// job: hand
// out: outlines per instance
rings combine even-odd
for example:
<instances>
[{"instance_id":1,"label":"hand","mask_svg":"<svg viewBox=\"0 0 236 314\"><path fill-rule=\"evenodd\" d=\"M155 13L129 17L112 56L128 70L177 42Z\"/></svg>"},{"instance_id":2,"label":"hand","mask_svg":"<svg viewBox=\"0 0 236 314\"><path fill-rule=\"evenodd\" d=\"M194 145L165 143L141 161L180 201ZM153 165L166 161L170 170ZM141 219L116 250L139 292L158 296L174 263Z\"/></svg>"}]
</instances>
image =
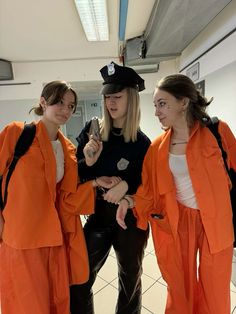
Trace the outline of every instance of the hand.
<instances>
[{"instance_id":1,"label":"hand","mask_svg":"<svg viewBox=\"0 0 236 314\"><path fill-rule=\"evenodd\" d=\"M128 185L126 181L123 180L121 181L113 187L108 190L104 195L104 200L111 203L118 204L121 199L126 193L128 190Z\"/></svg>"},{"instance_id":2,"label":"hand","mask_svg":"<svg viewBox=\"0 0 236 314\"><path fill-rule=\"evenodd\" d=\"M91 166L95 164L100 155L103 148L103 143L100 141L99 141L91 136L89 141L85 146L83 150L84 155L85 157L85 161L87 165L87 166Z\"/></svg>"},{"instance_id":3,"label":"hand","mask_svg":"<svg viewBox=\"0 0 236 314\"><path fill-rule=\"evenodd\" d=\"M97 186L103 187L104 188L109 189L117 185L121 180L121 178L119 177L114 176L110 177L106 176L102 176L97 178L96 179Z\"/></svg>"},{"instance_id":4,"label":"hand","mask_svg":"<svg viewBox=\"0 0 236 314\"><path fill-rule=\"evenodd\" d=\"M116 217L117 223L125 230L127 229L127 225L125 223L125 218L127 213L128 207L128 202L124 199L122 199L119 204L119 206L117 210Z\"/></svg>"}]
</instances>

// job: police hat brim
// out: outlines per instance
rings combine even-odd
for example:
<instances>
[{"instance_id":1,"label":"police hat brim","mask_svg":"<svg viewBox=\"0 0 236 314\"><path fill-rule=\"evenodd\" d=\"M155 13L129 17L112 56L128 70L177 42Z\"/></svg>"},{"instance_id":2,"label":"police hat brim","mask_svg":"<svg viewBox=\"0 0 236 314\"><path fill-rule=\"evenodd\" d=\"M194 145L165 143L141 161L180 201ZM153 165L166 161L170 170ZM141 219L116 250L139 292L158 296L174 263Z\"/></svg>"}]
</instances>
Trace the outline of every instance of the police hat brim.
<instances>
[{"instance_id":1,"label":"police hat brim","mask_svg":"<svg viewBox=\"0 0 236 314\"><path fill-rule=\"evenodd\" d=\"M125 88L125 86L120 84L105 84L102 88L100 92L100 93L104 95L108 94L112 94L117 93L121 91Z\"/></svg>"}]
</instances>

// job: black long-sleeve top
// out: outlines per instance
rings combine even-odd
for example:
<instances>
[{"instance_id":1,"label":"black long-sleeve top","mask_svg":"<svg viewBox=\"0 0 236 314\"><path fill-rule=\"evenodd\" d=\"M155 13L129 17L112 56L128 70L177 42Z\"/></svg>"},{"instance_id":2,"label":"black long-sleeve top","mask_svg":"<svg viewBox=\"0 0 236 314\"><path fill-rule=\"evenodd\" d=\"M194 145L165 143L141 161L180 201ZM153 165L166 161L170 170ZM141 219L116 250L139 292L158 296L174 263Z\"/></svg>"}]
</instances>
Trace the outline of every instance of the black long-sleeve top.
<instances>
[{"instance_id":1,"label":"black long-sleeve top","mask_svg":"<svg viewBox=\"0 0 236 314\"><path fill-rule=\"evenodd\" d=\"M136 142L129 141L131 142L125 143L123 135L119 134L121 130L114 127L111 132L108 141L103 141L103 149L96 163L92 166L86 166L83 149L86 144L89 140L88 134L90 125L91 122L88 122L77 138L78 143L77 154L79 176L81 181L84 182L100 176L119 176L121 179L126 181L128 185L128 193L131 194L135 193L141 182L141 173L143 160L146 152L150 144L149 138L140 130L138 132Z\"/></svg>"}]
</instances>

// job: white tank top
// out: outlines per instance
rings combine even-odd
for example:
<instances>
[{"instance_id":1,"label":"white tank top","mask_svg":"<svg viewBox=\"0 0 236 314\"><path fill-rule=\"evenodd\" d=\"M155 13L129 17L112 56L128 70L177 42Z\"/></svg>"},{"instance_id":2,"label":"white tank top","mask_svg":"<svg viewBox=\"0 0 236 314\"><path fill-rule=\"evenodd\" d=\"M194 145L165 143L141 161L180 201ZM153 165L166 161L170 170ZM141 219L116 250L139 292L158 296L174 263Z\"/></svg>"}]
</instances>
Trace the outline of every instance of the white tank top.
<instances>
[{"instance_id":1,"label":"white tank top","mask_svg":"<svg viewBox=\"0 0 236 314\"><path fill-rule=\"evenodd\" d=\"M58 140L54 141L51 141L53 148L55 156L57 169L57 173L56 182L58 183L63 178L64 174L64 154L61 142Z\"/></svg>"},{"instance_id":2,"label":"white tank top","mask_svg":"<svg viewBox=\"0 0 236 314\"><path fill-rule=\"evenodd\" d=\"M176 197L179 203L180 203L188 207L196 209L199 209L197 203L194 191L193 190L192 184L188 169L187 161L186 159L186 155L176 155L169 153L169 166L173 176L176 188Z\"/></svg>"}]
</instances>

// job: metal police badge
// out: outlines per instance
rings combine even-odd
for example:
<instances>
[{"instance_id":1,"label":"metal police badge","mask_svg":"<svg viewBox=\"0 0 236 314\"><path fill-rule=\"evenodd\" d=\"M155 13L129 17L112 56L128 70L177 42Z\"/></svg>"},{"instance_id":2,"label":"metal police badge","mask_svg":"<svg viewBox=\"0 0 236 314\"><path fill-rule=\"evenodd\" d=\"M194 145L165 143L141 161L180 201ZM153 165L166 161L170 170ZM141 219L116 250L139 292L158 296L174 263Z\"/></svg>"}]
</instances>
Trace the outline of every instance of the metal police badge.
<instances>
[{"instance_id":1,"label":"metal police badge","mask_svg":"<svg viewBox=\"0 0 236 314\"><path fill-rule=\"evenodd\" d=\"M118 161L117 166L118 170L123 170L127 169L129 162L129 161L123 158L121 158L119 162Z\"/></svg>"},{"instance_id":2,"label":"metal police badge","mask_svg":"<svg viewBox=\"0 0 236 314\"><path fill-rule=\"evenodd\" d=\"M109 76L114 74L115 72L115 68L113 63L107 65L108 74Z\"/></svg>"}]
</instances>

